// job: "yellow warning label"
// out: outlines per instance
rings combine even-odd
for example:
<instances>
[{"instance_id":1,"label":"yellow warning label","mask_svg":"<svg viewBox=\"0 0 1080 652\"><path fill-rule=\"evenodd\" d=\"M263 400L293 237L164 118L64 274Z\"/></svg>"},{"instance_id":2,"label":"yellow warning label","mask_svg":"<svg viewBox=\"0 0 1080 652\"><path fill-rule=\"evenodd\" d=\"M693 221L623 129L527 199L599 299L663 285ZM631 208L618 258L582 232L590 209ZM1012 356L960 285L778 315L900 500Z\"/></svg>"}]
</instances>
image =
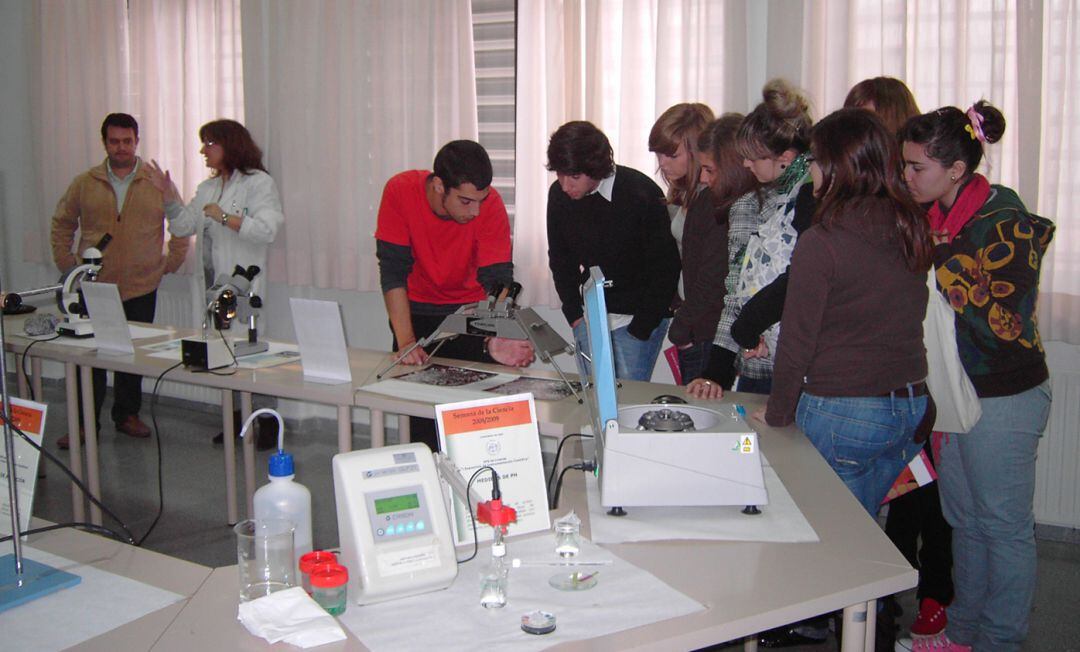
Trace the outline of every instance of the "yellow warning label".
<instances>
[{"instance_id":1,"label":"yellow warning label","mask_svg":"<svg viewBox=\"0 0 1080 652\"><path fill-rule=\"evenodd\" d=\"M741 437L739 448L740 446L740 452L744 454L754 454L755 438L753 435L745 435Z\"/></svg>"}]
</instances>

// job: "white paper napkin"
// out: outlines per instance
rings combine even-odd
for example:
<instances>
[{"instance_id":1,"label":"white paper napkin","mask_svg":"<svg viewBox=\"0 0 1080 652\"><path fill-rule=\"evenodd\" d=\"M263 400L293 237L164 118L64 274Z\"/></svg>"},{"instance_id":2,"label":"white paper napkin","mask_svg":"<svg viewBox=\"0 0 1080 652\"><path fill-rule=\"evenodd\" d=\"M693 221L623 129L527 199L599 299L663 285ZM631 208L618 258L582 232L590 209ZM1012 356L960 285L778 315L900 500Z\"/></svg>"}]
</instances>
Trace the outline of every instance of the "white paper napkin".
<instances>
[{"instance_id":1,"label":"white paper napkin","mask_svg":"<svg viewBox=\"0 0 1080 652\"><path fill-rule=\"evenodd\" d=\"M281 641L303 648L313 647L345 639L346 635L335 619L324 610L301 587L293 587L239 605L238 619L252 634L263 638L272 644Z\"/></svg>"}]
</instances>

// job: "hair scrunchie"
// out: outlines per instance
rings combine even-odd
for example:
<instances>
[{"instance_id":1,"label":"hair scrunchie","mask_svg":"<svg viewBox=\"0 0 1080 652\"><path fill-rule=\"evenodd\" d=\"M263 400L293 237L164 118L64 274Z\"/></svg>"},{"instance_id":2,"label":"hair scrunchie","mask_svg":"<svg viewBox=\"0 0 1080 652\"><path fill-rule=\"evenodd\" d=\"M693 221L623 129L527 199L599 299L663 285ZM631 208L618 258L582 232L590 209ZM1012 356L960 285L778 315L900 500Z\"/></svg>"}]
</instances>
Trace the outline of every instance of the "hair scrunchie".
<instances>
[{"instance_id":1,"label":"hair scrunchie","mask_svg":"<svg viewBox=\"0 0 1080 652\"><path fill-rule=\"evenodd\" d=\"M969 134L972 140L977 140L981 143L986 143L986 137L982 128L982 124L984 119L982 115L977 111L974 104L967 110L966 114L969 120L970 124L966 125L965 129Z\"/></svg>"}]
</instances>

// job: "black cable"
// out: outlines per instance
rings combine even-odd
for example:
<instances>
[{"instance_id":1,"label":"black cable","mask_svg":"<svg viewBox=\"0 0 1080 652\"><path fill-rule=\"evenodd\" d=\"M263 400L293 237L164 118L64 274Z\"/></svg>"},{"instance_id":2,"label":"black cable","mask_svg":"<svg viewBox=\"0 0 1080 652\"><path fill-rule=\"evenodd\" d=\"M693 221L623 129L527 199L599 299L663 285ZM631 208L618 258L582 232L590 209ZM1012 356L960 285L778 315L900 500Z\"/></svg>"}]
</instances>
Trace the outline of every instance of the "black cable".
<instances>
[{"instance_id":1,"label":"black cable","mask_svg":"<svg viewBox=\"0 0 1080 652\"><path fill-rule=\"evenodd\" d=\"M551 484L555 476L555 472L557 468L563 447L566 441L571 438L574 437L585 439L593 438L593 436L581 433L573 433L567 435L560 440L552 466L552 470L547 479L546 486L549 502L551 501Z\"/></svg>"},{"instance_id":2,"label":"black cable","mask_svg":"<svg viewBox=\"0 0 1080 652\"><path fill-rule=\"evenodd\" d=\"M457 564L463 564L475 558L478 552L478 537L476 525L476 518L472 516L471 497L469 490L479 474L485 470L491 471L493 478L497 478L497 473L491 466L483 466L475 471L470 478L467 484L466 491L467 512L472 523L472 528L474 540L474 548L472 554L468 557L462 560L457 560Z\"/></svg>"},{"instance_id":3,"label":"black cable","mask_svg":"<svg viewBox=\"0 0 1080 652\"><path fill-rule=\"evenodd\" d=\"M91 493L89 489L68 467L49 451L35 442L12 422L0 408L0 420L8 423L13 431L20 435L24 440L58 466L93 504L99 508L107 516L118 524L124 532L125 538L117 537L127 543L135 544L134 538L124 522Z\"/></svg>"},{"instance_id":4,"label":"black cable","mask_svg":"<svg viewBox=\"0 0 1080 652\"><path fill-rule=\"evenodd\" d=\"M153 387L150 404L150 412L156 444L157 452L158 490L159 496L158 511L148 529L135 545L142 546L153 531L158 523L163 513L164 509L163 464L163 457L160 431L156 419L156 407L160 385L164 377L169 373L182 365L182 361L167 368L158 375Z\"/></svg>"},{"instance_id":5,"label":"black cable","mask_svg":"<svg viewBox=\"0 0 1080 652\"><path fill-rule=\"evenodd\" d=\"M19 366L26 381L29 389L30 397L31 402L36 400L33 389L33 384L30 378L30 374L26 364L31 348L39 342L47 342L59 339L60 335L56 335L50 338L38 340L33 340L24 350L21 357L21 361Z\"/></svg>"},{"instance_id":6,"label":"black cable","mask_svg":"<svg viewBox=\"0 0 1080 652\"><path fill-rule=\"evenodd\" d=\"M55 524L32 529L20 532L24 536L39 534L54 530L70 528L78 528L93 532L107 535L123 543L133 543L129 540L125 540L123 536L112 529L90 523L82 522L67 522L69 523ZM4 543L12 540L13 535L7 535L0 538L0 543Z\"/></svg>"},{"instance_id":7,"label":"black cable","mask_svg":"<svg viewBox=\"0 0 1080 652\"><path fill-rule=\"evenodd\" d=\"M551 507L553 510L558 508L559 497L564 477L567 471L572 470L570 469L586 471L591 466L584 463L566 466L559 474L555 489L555 493L553 497L553 503Z\"/></svg>"}]
</instances>

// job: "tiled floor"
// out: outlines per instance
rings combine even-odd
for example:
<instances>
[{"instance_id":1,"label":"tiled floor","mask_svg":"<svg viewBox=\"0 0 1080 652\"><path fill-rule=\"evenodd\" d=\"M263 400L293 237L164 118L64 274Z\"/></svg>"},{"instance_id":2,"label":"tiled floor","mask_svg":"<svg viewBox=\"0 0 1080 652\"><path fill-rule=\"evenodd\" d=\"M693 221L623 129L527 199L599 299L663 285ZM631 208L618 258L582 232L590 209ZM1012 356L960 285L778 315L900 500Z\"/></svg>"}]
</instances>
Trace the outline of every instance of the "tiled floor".
<instances>
[{"instance_id":1,"label":"tiled floor","mask_svg":"<svg viewBox=\"0 0 1080 652\"><path fill-rule=\"evenodd\" d=\"M111 422L103 425L100 440L100 463L105 502L128 527L136 539L144 537L157 512L159 459L164 490L164 513L145 543L147 548L209 566L223 566L235 563L235 540L226 522L223 447L211 445L210 438L220 430L220 417L206 406L163 401L156 410L161 436L160 459L156 439L136 440L114 432ZM1039 540L1039 580L1029 639L1024 649L1034 651L1080 651L1080 544ZM317 548L337 545L337 527L330 460L336 449L336 432L333 422L321 420L321 426L301 432L289 430L286 447L295 457L298 479L312 491L314 539ZM69 482L57 468L47 468L47 476L38 481L34 515L56 522L71 520L71 492ZM45 444L66 462L67 453L57 451L55 442L65 431L62 391L51 385L45 396L53 407ZM906 615L900 620L906 629L915 615L914 594L907 594L901 601ZM257 483L264 483L269 452L258 453ZM787 649L813 651L837 649L830 637L828 644ZM354 448L368 446L367 433L358 427ZM142 417L150 423L149 396L145 397ZM238 494L243 497L243 486L238 486ZM103 413L108 415L109 400Z\"/></svg>"}]
</instances>

